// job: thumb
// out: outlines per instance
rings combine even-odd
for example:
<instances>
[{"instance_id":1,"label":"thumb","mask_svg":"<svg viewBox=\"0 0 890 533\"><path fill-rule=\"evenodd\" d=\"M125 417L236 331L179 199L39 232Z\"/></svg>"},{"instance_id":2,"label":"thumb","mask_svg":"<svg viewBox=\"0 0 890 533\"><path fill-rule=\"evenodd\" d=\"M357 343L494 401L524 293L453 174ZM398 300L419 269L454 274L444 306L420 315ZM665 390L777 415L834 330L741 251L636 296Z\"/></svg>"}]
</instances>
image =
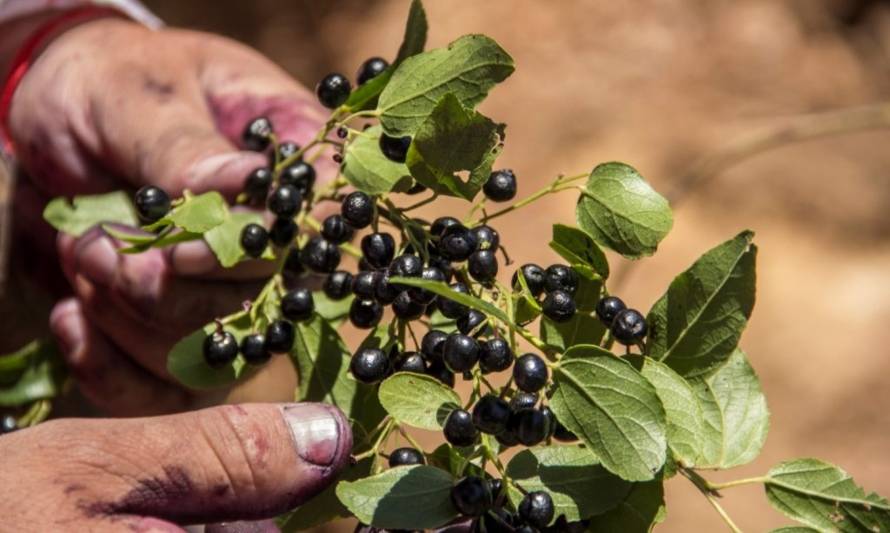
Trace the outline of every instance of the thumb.
<instances>
[{"instance_id":1,"label":"thumb","mask_svg":"<svg viewBox=\"0 0 890 533\"><path fill-rule=\"evenodd\" d=\"M293 404L252 404L223 406L177 415L152 418L116 420L67 420L45 424L35 430L64 432L64 437L41 436L41 442L64 441L59 451L62 455L49 459L65 466L59 470L75 473L66 483L80 488L78 506L85 520L119 520L134 516L141 520L161 520L185 524L269 518L303 503L328 486L348 462L352 444L352 436L344 415L332 406L313 403Z\"/></svg>"}]
</instances>

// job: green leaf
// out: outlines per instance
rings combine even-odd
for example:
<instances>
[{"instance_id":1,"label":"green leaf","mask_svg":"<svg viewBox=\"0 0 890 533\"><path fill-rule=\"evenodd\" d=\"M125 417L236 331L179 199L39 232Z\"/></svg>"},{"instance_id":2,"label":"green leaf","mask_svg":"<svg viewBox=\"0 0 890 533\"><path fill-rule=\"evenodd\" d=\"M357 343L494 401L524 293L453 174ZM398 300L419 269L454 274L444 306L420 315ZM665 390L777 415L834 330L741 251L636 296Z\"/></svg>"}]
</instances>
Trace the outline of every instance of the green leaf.
<instances>
[{"instance_id":1,"label":"green leaf","mask_svg":"<svg viewBox=\"0 0 890 533\"><path fill-rule=\"evenodd\" d=\"M54 343L44 339L37 339L13 353L0 357L0 407L16 407L25 405L37 400L53 398L60 393L67 375L65 364Z\"/></svg>"},{"instance_id":2,"label":"green leaf","mask_svg":"<svg viewBox=\"0 0 890 533\"><path fill-rule=\"evenodd\" d=\"M526 491L545 490L551 495L556 509L555 516L565 515L567 521L576 521L600 514L618 505L630 491L632 484L621 479L605 470L590 450L576 446L548 446L532 448L522 451L512 458L507 466L507 474ZM524 495L512 486L508 496L517 508Z\"/></svg>"},{"instance_id":3,"label":"green leaf","mask_svg":"<svg viewBox=\"0 0 890 533\"><path fill-rule=\"evenodd\" d=\"M531 322L542 314L542 308L540 304L537 300L531 293L524 275L521 268L516 270L519 287L514 287L514 291L511 295L513 311L513 320L518 324L526 324Z\"/></svg>"},{"instance_id":4,"label":"green leaf","mask_svg":"<svg viewBox=\"0 0 890 533\"><path fill-rule=\"evenodd\" d=\"M402 42L396 60L380 74L354 90L350 95L345 104L352 112L373 108L377 106L378 97L388 83L396 69L404 60L423 51L425 45L428 28L426 14L420 0L413 0L410 9Z\"/></svg>"},{"instance_id":5,"label":"green leaf","mask_svg":"<svg viewBox=\"0 0 890 533\"><path fill-rule=\"evenodd\" d=\"M396 421L423 429L436 430L442 429L445 419L451 411L460 407L460 398L454 390L444 385L433 377L414 373L399 372L380 383L378 394L379 402Z\"/></svg>"},{"instance_id":6,"label":"green leaf","mask_svg":"<svg viewBox=\"0 0 890 533\"><path fill-rule=\"evenodd\" d=\"M464 107L472 108L484 99L490 89L497 83L507 78L514 71L513 60L494 40L482 35L466 35L444 47L425 52L406 59L395 72L386 87L380 95L377 108L384 130L391 136L413 135L441 98L448 93L452 93Z\"/></svg>"},{"instance_id":7,"label":"green leaf","mask_svg":"<svg viewBox=\"0 0 890 533\"><path fill-rule=\"evenodd\" d=\"M416 278L393 277L390 282L408 286L422 288L463 305L480 311L497 319L506 324L511 323L506 314L499 308L488 302L467 294L462 293L452 290L446 283L430 281Z\"/></svg>"},{"instance_id":8,"label":"green leaf","mask_svg":"<svg viewBox=\"0 0 890 533\"><path fill-rule=\"evenodd\" d=\"M578 280L579 284L575 294L574 298L578 312L590 314L594 312L597 304L602 296L603 280L590 269L582 265L572 267L578 275Z\"/></svg>"},{"instance_id":9,"label":"green leaf","mask_svg":"<svg viewBox=\"0 0 890 533\"><path fill-rule=\"evenodd\" d=\"M348 146L342 168L342 172L351 185L359 190L371 195L378 195L388 193L404 178L411 175L405 164L392 161L384 156L379 146L379 140L382 130L378 125L364 131Z\"/></svg>"},{"instance_id":10,"label":"green leaf","mask_svg":"<svg viewBox=\"0 0 890 533\"><path fill-rule=\"evenodd\" d=\"M448 522L458 515L450 500L450 493L454 480L448 472L431 466L417 465L407 467L393 468L376 475L353 482L344 481L338 484L336 493L341 502L362 522L379 528L396 529L424 529L437 527Z\"/></svg>"},{"instance_id":11,"label":"green leaf","mask_svg":"<svg viewBox=\"0 0 890 533\"><path fill-rule=\"evenodd\" d=\"M349 350L338 333L329 323L316 314L312 319L296 324L297 329L294 348L291 352L291 356L298 371L300 384L298 395L298 401L322 402L334 405L341 409L349 419L358 424L366 431L376 426L383 416L382 409L377 401L374 388L360 383L350 377L348 371L350 359Z\"/></svg>"},{"instance_id":12,"label":"green leaf","mask_svg":"<svg viewBox=\"0 0 890 533\"><path fill-rule=\"evenodd\" d=\"M816 459L799 459L782 463L769 471L765 481L765 488L768 499L772 506L790 518L821 531L864 532L890 531L890 505L887 500L874 493L866 493L847 473L833 465Z\"/></svg>"},{"instance_id":13,"label":"green leaf","mask_svg":"<svg viewBox=\"0 0 890 533\"><path fill-rule=\"evenodd\" d=\"M629 481L652 480L666 461L666 428L665 413L653 386L626 361L599 347L579 345L571 348L567 351L554 372L555 391L551 400L551 406L559 420L581 439L600 459L603 466L611 472Z\"/></svg>"},{"instance_id":14,"label":"green leaf","mask_svg":"<svg viewBox=\"0 0 890 533\"><path fill-rule=\"evenodd\" d=\"M546 317L542 318L540 325L540 335L545 344L561 351L576 345L591 345L598 344L602 339L606 330L605 326L594 316L587 314L576 313L568 322L555 322Z\"/></svg>"},{"instance_id":15,"label":"green leaf","mask_svg":"<svg viewBox=\"0 0 890 533\"><path fill-rule=\"evenodd\" d=\"M635 533L648 533L659 523L665 519L666 513L663 484L661 480L657 479L651 481L635 483L623 502L613 509L601 515L592 517L588 531Z\"/></svg>"},{"instance_id":16,"label":"green leaf","mask_svg":"<svg viewBox=\"0 0 890 533\"><path fill-rule=\"evenodd\" d=\"M210 191L199 195L185 194L180 203L174 207L166 216L146 228L149 231L166 226L171 225L192 233L198 233L202 234L223 223L228 219L228 207L222 195L215 191Z\"/></svg>"},{"instance_id":17,"label":"green leaf","mask_svg":"<svg viewBox=\"0 0 890 533\"><path fill-rule=\"evenodd\" d=\"M448 93L438 102L427 119L419 126L406 156L406 163L416 181L441 194L472 200L490 175L493 159L489 156L497 151L504 129L477 112L465 109L453 94ZM470 172L467 181L456 174Z\"/></svg>"},{"instance_id":18,"label":"green leaf","mask_svg":"<svg viewBox=\"0 0 890 533\"><path fill-rule=\"evenodd\" d=\"M470 463L462 449L456 448L447 443L443 443L427 456L428 464L449 472L456 477L462 477L471 463Z\"/></svg>"},{"instance_id":19,"label":"green leaf","mask_svg":"<svg viewBox=\"0 0 890 533\"><path fill-rule=\"evenodd\" d=\"M413 0L411 4L407 20L403 39L398 52L396 59L393 64L396 66L400 65L405 59L423 52L426 42L428 30L427 16L422 3L420 0Z\"/></svg>"},{"instance_id":20,"label":"green leaf","mask_svg":"<svg viewBox=\"0 0 890 533\"><path fill-rule=\"evenodd\" d=\"M801 526L785 526L778 528L774 529L769 533L819 533L819 530L813 528Z\"/></svg>"},{"instance_id":21,"label":"green leaf","mask_svg":"<svg viewBox=\"0 0 890 533\"><path fill-rule=\"evenodd\" d=\"M692 467L696 465L703 452L704 440L710 436L706 431L704 414L696 392L690 384L678 374L664 364L648 357L634 356L627 358L653 386L665 410L667 425L667 443L675 458L682 461L685 466Z\"/></svg>"},{"instance_id":22,"label":"green leaf","mask_svg":"<svg viewBox=\"0 0 890 533\"><path fill-rule=\"evenodd\" d=\"M175 244L195 240L201 239L203 235L180 230L174 230L166 234L156 235L153 239L146 241L140 239L140 242L127 247L118 249L118 253L125 254L137 254L142 253L153 247L156 248L161 248ZM103 229L107 229L111 226L103 225ZM139 238L130 238L132 242ZM120 231L114 230L115 233L120 234Z\"/></svg>"},{"instance_id":23,"label":"green leaf","mask_svg":"<svg viewBox=\"0 0 890 533\"><path fill-rule=\"evenodd\" d=\"M348 316L349 310L354 297L352 294L347 297L340 300L334 300L330 298L322 291L316 291L312 293L315 307L315 313L330 323L331 327L336 329L345 321Z\"/></svg>"},{"instance_id":24,"label":"green leaf","mask_svg":"<svg viewBox=\"0 0 890 533\"><path fill-rule=\"evenodd\" d=\"M194 389L207 389L223 387L232 384L251 370L242 358L238 357L229 365L216 369L209 367L206 363L203 356L203 343L206 337L214 332L217 328L217 323L211 322L179 341L169 352L167 360L167 370L185 386ZM241 311L222 319L225 330L233 334L240 344L243 337L253 332L250 316L246 311Z\"/></svg>"},{"instance_id":25,"label":"green leaf","mask_svg":"<svg viewBox=\"0 0 890 533\"><path fill-rule=\"evenodd\" d=\"M609 277L609 266L605 255L593 239L580 229L560 224L553 224L552 239L549 246L573 266L582 265L587 267L604 279Z\"/></svg>"},{"instance_id":26,"label":"green leaf","mask_svg":"<svg viewBox=\"0 0 890 533\"><path fill-rule=\"evenodd\" d=\"M690 268L675 278L667 291L653 306L647 318L649 324L648 351L649 355L664 362L686 378L708 373L732 354L752 312L755 300L755 276L756 246L752 244L753 232L745 231L734 238L712 249L699 258Z\"/></svg>"},{"instance_id":27,"label":"green leaf","mask_svg":"<svg viewBox=\"0 0 890 533\"><path fill-rule=\"evenodd\" d=\"M230 268L246 257L240 243L241 232L246 225L252 223L263 225L263 218L258 212L232 212L223 223L210 229L202 236L223 267ZM271 247L267 247L262 257L266 259L274 259L274 254Z\"/></svg>"},{"instance_id":28,"label":"green leaf","mask_svg":"<svg viewBox=\"0 0 890 533\"><path fill-rule=\"evenodd\" d=\"M703 433L698 439L702 454L691 463L700 468L730 468L748 463L758 456L766 438L769 426L769 411L758 377L741 350L736 350L724 364L710 375L689 381L696 394L704 420Z\"/></svg>"},{"instance_id":29,"label":"green leaf","mask_svg":"<svg viewBox=\"0 0 890 533\"><path fill-rule=\"evenodd\" d=\"M80 236L95 225L102 223L117 223L132 226L138 226L139 222L134 206L129 196L124 191L116 191L105 194L74 197L70 204L68 199L62 197L56 198L49 202L43 212L43 218L57 230L75 236Z\"/></svg>"},{"instance_id":30,"label":"green leaf","mask_svg":"<svg viewBox=\"0 0 890 533\"><path fill-rule=\"evenodd\" d=\"M290 512L280 516L276 520L278 526L282 533L288 533L310 529L338 518L346 518L350 516L349 512L340 502L336 494L336 483L334 483L300 507ZM370 475L373 462L373 458L366 458L353 465L347 466L339 477L339 481L355 481L366 477Z\"/></svg>"},{"instance_id":31,"label":"green leaf","mask_svg":"<svg viewBox=\"0 0 890 533\"><path fill-rule=\"evenodd\" d=\"M579 227L598 243L632 259L654 254L659 243L669 232L673 223L672 214L667 200L654 191L636 170L624 163L612 162L598 165L592 172L576 208L576 216Z\"/></svg>"}]
</instances>

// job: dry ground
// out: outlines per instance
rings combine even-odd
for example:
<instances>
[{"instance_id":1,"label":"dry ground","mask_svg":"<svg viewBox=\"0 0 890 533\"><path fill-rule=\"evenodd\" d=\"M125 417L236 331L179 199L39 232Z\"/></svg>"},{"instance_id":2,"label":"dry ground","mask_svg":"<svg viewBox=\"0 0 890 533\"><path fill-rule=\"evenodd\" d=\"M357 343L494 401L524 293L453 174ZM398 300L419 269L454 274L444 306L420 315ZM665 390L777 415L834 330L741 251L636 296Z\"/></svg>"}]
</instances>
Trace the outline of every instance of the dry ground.
<instances>
[{"instance_id":1,"label":"dry ground","mask_svg":"<svg viewBox=\"0 0 890 533\"><path fill-rule=\"evenodd\" d=\"M881 101L890 90L890 7L886 3L819 0L506 1L426 0L431 22L430 44L438 46L463 33L484 32L496 38L516 58L517 73L493 93L483 111L510 126L502 163L515 169L521 179L521 194L531 192L557 173L585 171L598 162L617 159L634 164L657 188L668 189L691 163L739 134L793 115ZM759 474L781 459L814 455L842 465L865 487L890 495L890 358L886 347L890 342L890 217L890 129L816 140L776 149L744 161L692 195L675 213L676 224L657 257L640 263L620 292L635 306L646 310L673 277L706 249L747 227L755 230L760 248L757 307L743 343L762 379L772 411L771 433L760 459L732 476ZM171 23L220 31L259 47L309 85L329 69L351 73L370 54L392 55L400 38L407 0L328 2L186 2L153 0L146 2ZM546 247L552 221L572 221L573 199L567 194L499 222L497 226L515 258L546 263L555 257ZM686 481L678 478L668 485L669 516L661 531L721 531L721 521ZM761 531L789 522L768 507L760 490L743 488L730 491L724 505L744 530Z\"/></svg>"}]
</instances>

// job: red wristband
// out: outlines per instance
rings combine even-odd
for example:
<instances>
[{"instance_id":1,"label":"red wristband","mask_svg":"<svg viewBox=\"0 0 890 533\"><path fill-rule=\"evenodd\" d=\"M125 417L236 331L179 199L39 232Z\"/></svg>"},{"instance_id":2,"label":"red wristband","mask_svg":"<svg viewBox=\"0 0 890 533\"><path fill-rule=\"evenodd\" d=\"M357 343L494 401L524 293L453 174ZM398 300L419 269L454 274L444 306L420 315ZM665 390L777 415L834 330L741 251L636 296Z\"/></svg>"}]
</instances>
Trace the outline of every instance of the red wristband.
<instances>
[{"instance_id":1,"label":"red wristband","mask_svg":"<svg viewBox=\"0 0 890 533\"><path fill-rule=\"evenodd\" d=\"M120 11L110 8L91 5L66 11L58 16L51 19L35 30L25 42L16 54L13 60L8 73L4 78L0 91L0 148L12 156L14 149L9 124L9 118L12 100L15 92L31 65L37 58L45 45L61 31L79 23L85 22L89 20L109 16L126 17Z\"/></svg>"}]
</instances>

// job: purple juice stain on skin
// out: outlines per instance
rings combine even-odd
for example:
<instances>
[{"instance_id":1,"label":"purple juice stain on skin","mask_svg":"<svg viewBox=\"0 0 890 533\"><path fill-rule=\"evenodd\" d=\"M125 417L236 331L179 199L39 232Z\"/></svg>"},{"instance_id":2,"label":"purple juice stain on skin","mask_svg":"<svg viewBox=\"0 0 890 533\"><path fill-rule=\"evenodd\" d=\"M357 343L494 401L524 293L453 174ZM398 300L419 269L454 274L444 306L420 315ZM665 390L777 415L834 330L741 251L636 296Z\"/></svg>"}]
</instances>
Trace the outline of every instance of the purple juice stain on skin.
<instances>
[{"instance_id":1,"label":"purple juice stain on skin","mask_svg":"<svg viewBox=\"0 0 890 533\"><path fill-rule=\"evenodd\" d=\"M258 96L239 94L209 96L208 102L216 122L217 129L238 146L243 148L241 137L245 127L252 120L260 116L267 116L275 127L277 133L282 140L291 140L301 145L313 138L322 125L325 116L317 104L309 95L301 96Z\"/></svg>"}]
</instances>

